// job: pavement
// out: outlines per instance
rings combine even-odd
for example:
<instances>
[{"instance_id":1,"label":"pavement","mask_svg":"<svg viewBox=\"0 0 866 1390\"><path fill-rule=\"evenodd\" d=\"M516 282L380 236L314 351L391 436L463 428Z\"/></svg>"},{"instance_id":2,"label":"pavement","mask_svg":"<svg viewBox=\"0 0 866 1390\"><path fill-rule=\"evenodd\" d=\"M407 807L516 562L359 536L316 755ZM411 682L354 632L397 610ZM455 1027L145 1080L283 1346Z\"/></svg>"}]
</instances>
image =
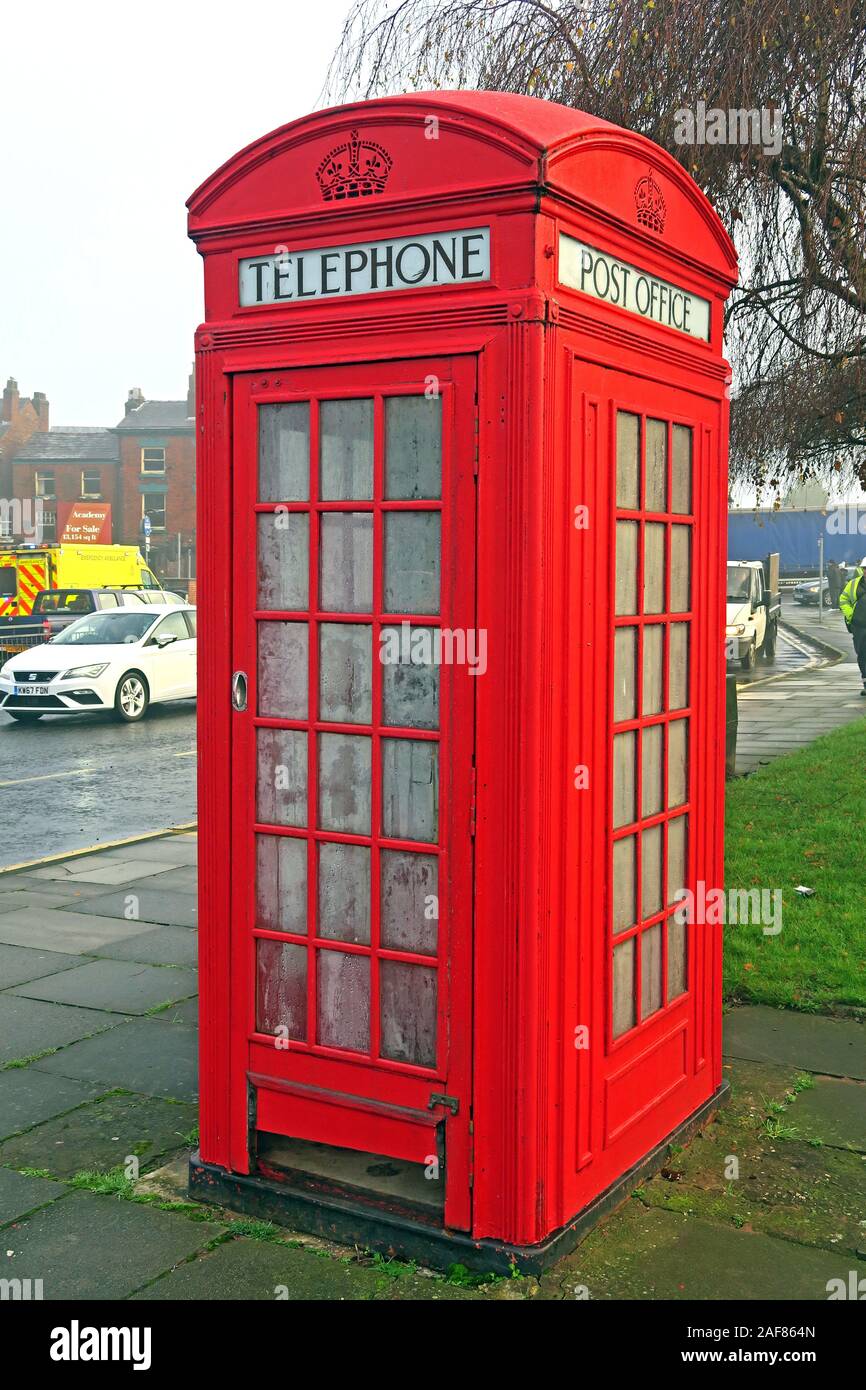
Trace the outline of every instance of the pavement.
<instances>
[{"instance_id":1,"label":"pavement","mask_svg":"<svg viewBox=\"0 0 866 1390\"><path fill-rule=\"evenodd\" d=\"M819 624L817 609L796 604L787 594L783 596L782 619L791 638L811 644L821 643L824 649L814 646L810 661L793 670L786 664L780 672L775 665L762 667L763 677L738 687L737 774L748 773L779 756L808 744L818 737L866 715L866 699L859 698L862 684L852 645L839 610L826 610Z\"/></svg>"},{"instance_id":2,"label":"pavement","mask_svg":"<svg viewBox=\"0 0 866 1390\"><path fill-rule=\"evenodd\" d=\"M44 855L75 850L103 839L108 825L115 839L192 823L196 814L196 706L193 700L152 706L142 722L124 725L105 712L46 716L33 725L17 723L0 710L0 785L4 809L0 849L0 866L10 866ZM59 799L63 806L63 816L55 814Z\"/></svg>"},{"instance_id":3,"label":"pavement","mask_svg":"<svg viewBox=\"0 0 866 1390\"><path fill-rule=\"evenodd\" d=\"M642 1186L567 1258L541 1279L499 1279L481 1285L458 1269L447 1278L188 1201L185 1189L187 1158L197 1139L196 1028L195 834L179 832L0 874L0 1278L42 1279L45 1299L181 1300L692 1299L825 1300L828 1280L866 1276L866 1054L862 1023L751 1007L736 1009L725 1020L725 1074L732 1083L732 1099L686 1148L672 1150L665 1170Z\"/></svg>"}]
</instances>

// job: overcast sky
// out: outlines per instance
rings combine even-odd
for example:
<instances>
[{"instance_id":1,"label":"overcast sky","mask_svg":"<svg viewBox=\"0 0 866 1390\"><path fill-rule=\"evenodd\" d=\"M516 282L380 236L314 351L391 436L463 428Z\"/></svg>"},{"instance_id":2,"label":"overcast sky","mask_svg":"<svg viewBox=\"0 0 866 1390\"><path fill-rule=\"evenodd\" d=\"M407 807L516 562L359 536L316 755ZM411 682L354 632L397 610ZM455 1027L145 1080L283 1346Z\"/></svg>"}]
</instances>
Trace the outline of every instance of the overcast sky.
<instances>
[{"instance_id":1,"label":"overcast sky","mask_svg":"<svg viewBox=\"0 0 866 1390\"><path fill-rule=\"evenodd\" d=\"M34 0L4 6L0 36L3 58L0 82L0 386L12 375L24 396L41 389L50 400L51 424L110 425L119 421L129 388L139 385L147 398L181 398L186 392L195 328L202 318L202 263L186 234L185 200L208 174L251 140L319 105L321 88L350 0L288 0L282 4L230 4L223 0L146 0L141 5L99 0Z\"/></svg>"}]
</instances>

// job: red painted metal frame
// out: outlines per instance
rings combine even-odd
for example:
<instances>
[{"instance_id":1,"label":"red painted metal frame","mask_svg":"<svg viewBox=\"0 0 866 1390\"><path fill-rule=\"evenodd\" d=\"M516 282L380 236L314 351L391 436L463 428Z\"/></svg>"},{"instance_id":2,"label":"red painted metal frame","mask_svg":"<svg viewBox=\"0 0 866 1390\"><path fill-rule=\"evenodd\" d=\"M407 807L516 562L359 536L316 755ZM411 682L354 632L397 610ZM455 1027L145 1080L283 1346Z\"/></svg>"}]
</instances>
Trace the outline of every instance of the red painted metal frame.
<instances>
[{"instance_id":1,"label":"red painted metal frame","mask_svg":"<svg viewBox=\"0 0 866 1390\"><path fill-rule=\"evenodd\" d=\"M200 603L200 859L202 1159L242 1173L249 1161L243 1118L247 1071L274 1078L262 1110L287 1115L269 1044L229 1036L229 1022L250 999L229 906L233 779L249 779L232 761L228 694L235 623L230 575L249 585L250 555L234 530L231 470L252 470L249 452L232 439L234 396L251 380L321 369L331 390L393 381L396 362L422 381L432 361L478 355L476 625L488 633L488 672L474 682L475 723L460 730L466 754L454 795L467 797L473 739L477 780L472 967L451 984L465 993L450 1018L473 1021L464 1052L473 1126L464 1158L473 1164L471 1234L532 1245L566 1222L715 1093L721 1077L721 938L708 932L690 958L689 992L612 1045L607 1035L610 986L612 655L612 411L617 407L694 425L692 642L690 668L689 877L722 884L724 674L723 641L728 369L722 354L722 307L737 274L733 248L711 207L675 160L646 140L580 113L527 98L481 93L425 93L319 112L256 141L210 178L190 201L190 230L205 258L206 320L198 332ZM281 246L323 246L463 226L490 226L493 276L488 283L247 310L237 304L237 259ZM556 278L560 230L711 301L711 340L706 344L565 287ZM394 166L384 195L324 206L313 175L324 154L355 128L390 149ZM356 1077L353 1094L418 1110L420 1077L291 1049L294 1085L312 1086L322 1065ZM649 167L664 190L668 218L663 234L637 224L633 188ZM333 1143L352 1138L348 1110L334 1119ZM573 768L589 766L590 791L575 791ZM574 1048L574 1029L589 1025L590 1050ZM577 505L589 507L590 529L574 529ZM429 114L438 118L438 141L424 137ZM678 1065L686 1080L670 1089Z\"/></svg>"},{"instance_id":2,"label":"red painted metal frame","mask_svg":"<svg viewBox=\"0 0 866 1390\"><path fill-rule=\"evenodd\" d=\"M249 1155L244 1081L249 1071L340 1095L371 1098L363 1126L356 1106L353 1148L388 1153L394 1118L381 1118L381 1103L430 1117L416 1129L415 1161L432 1159L430 1094L447 1093L462 1101L462 1111L446 1120L446 1218L455 1229L469 1226L472 882L470 834L474 681L464 666L440 666L440 728L436 731L386 725L382 710L382 666L378 659L381 629L407 621L431 628L465 630L474 625L474 532L475 360L468 357L413 363L242 376L235 382L235 523L240 554L256 554L256 516L283 510L309 516L309 608L301 611L257 610L255 566L235 566L233 668L249 674L247 712L235 715L233 749L232 915L234 936L233 1053L233 1166L240 1172ZM442 500L386 500L384 480L384 400L399 395L421 395L436 378L442 406ZM381 947L379 938L379 850L405 850L439 857L438 951L434 957ZM434 1068L412 1065L379 1056L379 961L386 959L415 963L438 970L437 1060ZM387 838L381 830L382 738L434 741L439 747L439 835L436 843ZM383 598L385 515L406 512L435 512L441 516L441 603L437 616L386 612ZM318 478L320 401L353 397L374 399L373 500L320 501ZM320 829L317 813L317 736L327 731L371 737L372 783L371 834L353 834ZM337 512L368 513L373 517L373 607L370 613L325 611L318 602L320 517ZM333 723L318 718L320 623L370 624L374 695L371 724ZM258 410L264 403L310 401L310 501L285 503L256 501ZM317 852L322 842L365 845L371 848L371 941L369 946L318 936ZM259 824L255 814L255 731L261 727L303 730L308 744L307 829ZM302 945L307 951L307 1040L280 1042L256 1030L253 949L257 938ZM317 960L322 949L362 955L370 960L370 1048L366 1055L318 1043ZM307 844L307 935L280 933L255 924L255 837L258 832L300 838ZM257 625L280 620L308 622L308 718L301 721L257 715ZM323 1141L334 1137L334 1105L314 1108L283 1087L286 1132ZM310 1133L312 1114L323 1116L323 1130ZM271 1097L268 1114L280 1109Z\"/></svg>"}]
</instances>

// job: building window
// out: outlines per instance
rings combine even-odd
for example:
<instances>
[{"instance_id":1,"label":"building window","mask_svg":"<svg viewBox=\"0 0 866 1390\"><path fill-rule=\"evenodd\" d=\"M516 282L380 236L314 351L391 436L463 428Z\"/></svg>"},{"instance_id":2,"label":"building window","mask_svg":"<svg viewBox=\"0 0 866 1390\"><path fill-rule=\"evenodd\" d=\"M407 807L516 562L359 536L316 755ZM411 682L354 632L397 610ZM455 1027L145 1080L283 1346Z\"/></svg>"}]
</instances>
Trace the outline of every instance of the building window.
<instances>
[{"instance_id":1,"label":"building window","mask_svg":"<svg viewBox=\"0 0 866 1390\"><path fill-rule=\"evenodd\" d=\"M35 496L45 498L55 498L55 475L53 470L37 470L35 472Z\"/></svg>"},{"instance_id":2,"label":"building window","mask_svg":"<svg viewBox=\"0 0 866 1390\"><path fill-rule=\"evenodd\" d=\"M142 520L146 515L150 518L152 530L164 530L166 525L166 498L164 493L143 493L142 498Z\"/></svg>"},{"instance_id":3,"label":"building window","mask_svg":"<svg viewBox=\"0 0 866 1390\"><path fill-rule=\"evenodd\" d=\"M43 542L55 542L57 538L57 519L55 510L43 510L41 521L41 537Z\"/></svg>"},{"instance_id":4,"label":"building window","mask_svg":"<svg viewBox=\"0 0 866 1390\"><path fill-rule=\"evenodd\" d=\"M81 474L81 494L82 498L100 498L102 495L101 480L101 471L98 469L84 469Z\"/></svg>"},{"instance_id":5,"label":"building window","mask_svg":"<svg viewBox=\"0 0 866 1390\"><path fill-rule=\"evenodd\" d=\"M147 475L164 475L166 470L165 447L144 447L141 451L141 473Z\"/></svg>"}]
</instances>

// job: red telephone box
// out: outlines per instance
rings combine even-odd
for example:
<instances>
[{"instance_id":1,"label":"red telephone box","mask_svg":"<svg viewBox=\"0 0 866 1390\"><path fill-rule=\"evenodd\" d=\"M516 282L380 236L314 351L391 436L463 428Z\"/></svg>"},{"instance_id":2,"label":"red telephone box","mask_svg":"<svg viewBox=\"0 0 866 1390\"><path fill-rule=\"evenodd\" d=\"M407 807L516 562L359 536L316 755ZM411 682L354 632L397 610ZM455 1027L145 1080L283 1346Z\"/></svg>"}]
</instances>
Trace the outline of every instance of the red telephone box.
<instances>
[{"instance_id":1,"label":"red telephone box","mask_svg":"<svg viewBox=\"0 0 866 1390\"><path fill-rule=\"evenodd\" d=\"M195 1192L313 1231L436 1263L538 1269L565 1250L679 1138L703 1121L721 1097L719 930L681 924L679 889L722 884L724 716L723 619L729 369L722 355L722 307L737 277L734 247L706 198L674 159L644 138L568 108L514 95L443 91L364 102L313 114L259 139L219 169L191 198L189 227L205 262L206 320L197 333L200 610L201 1147L190 1168Z\"/></svg>"}]
</instances>

